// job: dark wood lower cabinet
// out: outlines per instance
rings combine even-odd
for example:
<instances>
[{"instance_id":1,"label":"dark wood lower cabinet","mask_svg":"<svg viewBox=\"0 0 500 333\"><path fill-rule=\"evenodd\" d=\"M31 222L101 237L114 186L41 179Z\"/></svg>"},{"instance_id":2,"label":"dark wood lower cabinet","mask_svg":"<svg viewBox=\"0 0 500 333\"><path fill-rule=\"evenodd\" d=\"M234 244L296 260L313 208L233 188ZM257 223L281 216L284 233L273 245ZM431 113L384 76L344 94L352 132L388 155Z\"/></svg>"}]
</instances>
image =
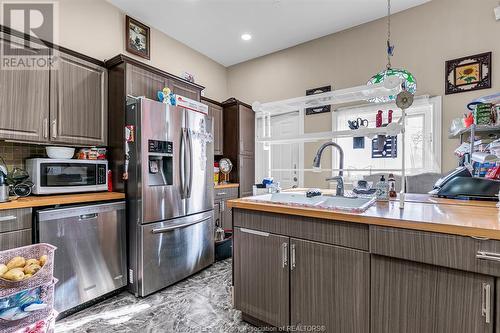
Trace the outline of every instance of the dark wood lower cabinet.
<instances>
[{"instance_id":1,"label":"dark wood lower cabinet","mask_svg":"<svg viewBox=\"0 0 500 333\"><path fill-rule=\"evenodd\" d=\"M493 332L494 326L494 307L495 281L493 277L435 266L379 256L372 256L371 263L371 333L471 333Z\"/></svg>"},{"instance_id":2,"label":"dark wood lower cabinet","mask_svg":"<svg viewBox=\"0 0 500 333\"><path fill-rule=\"evenodd\" d=\"M235 228L234 233L234 293L235 307L250 316L277 327L287 326L289 322L289 272L287 254L289 239L290 238L242 228Z\"/></svg>"},{"instance_id":3,"label":"dark wood lower cabinet","mask_svg":"<svg viewBox=\"0 0 500 333\"><path fill-rule=\"evenodd\" d=\"M305 331L309 328L316 326L323 326L326 332L335 332L364 333L369 331L369 318L370 258L367 252L292 238L290 242L290 265L291 324L297 327L299 331Z\"/></svg>"}]
</instances>

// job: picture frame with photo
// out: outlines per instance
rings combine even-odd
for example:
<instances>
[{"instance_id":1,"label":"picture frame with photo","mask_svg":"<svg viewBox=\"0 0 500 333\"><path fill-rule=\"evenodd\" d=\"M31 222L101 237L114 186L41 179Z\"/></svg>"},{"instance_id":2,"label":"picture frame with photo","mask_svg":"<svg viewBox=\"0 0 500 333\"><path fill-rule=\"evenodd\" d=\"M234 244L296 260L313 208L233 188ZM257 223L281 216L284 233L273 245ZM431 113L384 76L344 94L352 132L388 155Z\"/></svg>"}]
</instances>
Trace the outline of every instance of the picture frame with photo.
<instances>
[{"instance_id":1,"label":"picture frame with photo","mask_svg":"<svg viewBox=\"0 0 500 333\"><path fill-rule=\"evenodd\" d=\"M150 28L144 24L126 15L126 51L145 59L150 60Z\"/></svg>"}]
</instances>

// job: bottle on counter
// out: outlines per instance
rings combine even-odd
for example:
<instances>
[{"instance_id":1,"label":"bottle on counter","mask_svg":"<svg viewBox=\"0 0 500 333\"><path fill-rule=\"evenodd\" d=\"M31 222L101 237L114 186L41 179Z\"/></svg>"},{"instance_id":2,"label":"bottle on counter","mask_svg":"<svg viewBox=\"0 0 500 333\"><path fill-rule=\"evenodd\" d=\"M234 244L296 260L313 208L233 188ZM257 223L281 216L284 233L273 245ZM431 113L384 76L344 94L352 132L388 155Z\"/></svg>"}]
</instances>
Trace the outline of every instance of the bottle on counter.
<instances>
[{"instance_id":1,"label":"bottle on counter","mask_svg":"<svg viewBox=\"0 0 500 333\"><path fill-rule=\"evenodd\" d=\"M218 162L214 162L214 185L218 185L219 183L219 175L220 171L219 164Z\"/></svg>"},{"instance_id":2,"label":"bottle on counter","mask_svg":"<svg viewBox=\"0 0 500 333\"><path fill-rule=\"evenodd\" d=\"M382 175L380 180L376 185L376 197L377 201L388 201L389 199L389 184L386 180L384 176L385 175Z\"/></svg>"},{"instance_id":3,"label":"bottle on counter","mask_svg":"<svg viewBox=\"0 0 500 333\"><path fill-rule=\"evenodd\" d=\"M391 172L388 177L389 189L389 197L393 198L397 197L397 194L395 186L396 186L396 181L394 176Z\"/></svg>"}]
</instances>

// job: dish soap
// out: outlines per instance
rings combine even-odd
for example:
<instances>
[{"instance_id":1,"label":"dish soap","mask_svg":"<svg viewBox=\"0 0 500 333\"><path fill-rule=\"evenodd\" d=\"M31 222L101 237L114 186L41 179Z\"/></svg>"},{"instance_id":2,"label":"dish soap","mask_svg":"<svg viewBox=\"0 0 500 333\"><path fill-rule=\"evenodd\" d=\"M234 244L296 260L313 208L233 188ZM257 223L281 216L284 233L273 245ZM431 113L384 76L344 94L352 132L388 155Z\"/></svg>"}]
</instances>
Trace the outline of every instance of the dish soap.
<instances>
[{"instance_id":1,"label":"dish soap","mask_svg":"<svg viewBox=\"0 0 500 333\"><path fill-rule=\"evenodd\" d=\"M388 201L389 199L389 184L386 180L384 176L385 175L382 175L380 180L376 185L376 197L377 201Z\"/></svg>"}]
</instances>

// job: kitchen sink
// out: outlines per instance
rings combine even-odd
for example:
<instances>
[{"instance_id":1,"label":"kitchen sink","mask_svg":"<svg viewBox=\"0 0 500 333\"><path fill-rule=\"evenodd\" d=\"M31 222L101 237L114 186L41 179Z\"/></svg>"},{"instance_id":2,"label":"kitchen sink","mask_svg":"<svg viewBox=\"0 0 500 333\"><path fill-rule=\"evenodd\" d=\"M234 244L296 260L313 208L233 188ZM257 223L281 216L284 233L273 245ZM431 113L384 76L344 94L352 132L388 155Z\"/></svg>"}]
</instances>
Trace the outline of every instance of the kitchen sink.
<instances>
[{"instance_id":1,"label":"kitchen sink","mask_svg":"<svg viewBox=\"0 0 500 333\"><path fill-rule=\"evenodd\" d=\"M339 210L343 210L359 212L363 212L369 208L375 201L375 198L351 197L330 196L332 197L326 197L326 200L322 201L318 206L322 208Z\"/></svg>"},{"instance_id":2,"label":"kitchen sink","mask_svg":"<svg viewBox=\"0 0 500 333\"><path fill-rule=\"evenodd\" d=\"M295 206L299 206L312 207L333 210L337 210L357 212L363 212L371 206L375 202L375 198L350 197L332 196L326 196L324 195L308 198L304 192L298 192L290 193L282 192L280 193L267 194L245 198L246 200L281 204Z\"/></svg>"}]
</instances>

